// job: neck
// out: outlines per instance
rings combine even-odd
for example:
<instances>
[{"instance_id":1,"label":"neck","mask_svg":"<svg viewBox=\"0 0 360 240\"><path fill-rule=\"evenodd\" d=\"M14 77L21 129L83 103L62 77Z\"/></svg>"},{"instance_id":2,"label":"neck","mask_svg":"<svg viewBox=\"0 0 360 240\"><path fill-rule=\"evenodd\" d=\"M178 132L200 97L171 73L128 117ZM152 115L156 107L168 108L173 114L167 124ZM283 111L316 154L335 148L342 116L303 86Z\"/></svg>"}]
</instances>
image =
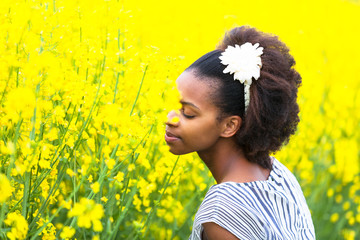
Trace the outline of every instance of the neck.
<instances>
[{"instance_id":1,"label":"neck","mask_svg":"<svg viewBox=\"0 0 360 240\"><path fill-rule=\"evenodd\" d=\"M218 184L224 182L230 181L237 182L248 182L262 180L267 180L270 174L270 170L262 168L261 166L255 163L248 161L242 151L236 144L234 138L220 138L216 144L212 148L205 151L198 152L199 157L202 159L209 169Z\"/></svg>"}]
</instances>

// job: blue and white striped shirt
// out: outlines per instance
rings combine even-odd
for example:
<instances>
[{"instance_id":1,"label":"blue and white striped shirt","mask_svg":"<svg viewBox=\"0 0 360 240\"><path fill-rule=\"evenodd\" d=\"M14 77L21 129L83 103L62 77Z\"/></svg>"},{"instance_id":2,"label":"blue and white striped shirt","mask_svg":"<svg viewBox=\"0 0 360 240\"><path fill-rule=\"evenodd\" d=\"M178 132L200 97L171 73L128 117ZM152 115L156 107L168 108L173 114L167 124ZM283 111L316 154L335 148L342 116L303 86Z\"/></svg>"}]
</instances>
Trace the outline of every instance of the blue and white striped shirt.
<instances>
[{"instance_id":1,"label":"blue and white striped shirt","mask_svg":"<svg viewBox=\"0 0 360 240\"><path fill-rule=\"evenodd\" d=\"M273 158L273 168L267 181L257 181L244 183L226 182L212 186L207 193L195 217L191 236L189 240L200 240L203 228L202 224L208 222L214 222L242 240L269 239L287 240L300 239L315 239L315 232L310 212L301 188L294 175L282 164L277 159Z\"/></svg>"}]
</instances>

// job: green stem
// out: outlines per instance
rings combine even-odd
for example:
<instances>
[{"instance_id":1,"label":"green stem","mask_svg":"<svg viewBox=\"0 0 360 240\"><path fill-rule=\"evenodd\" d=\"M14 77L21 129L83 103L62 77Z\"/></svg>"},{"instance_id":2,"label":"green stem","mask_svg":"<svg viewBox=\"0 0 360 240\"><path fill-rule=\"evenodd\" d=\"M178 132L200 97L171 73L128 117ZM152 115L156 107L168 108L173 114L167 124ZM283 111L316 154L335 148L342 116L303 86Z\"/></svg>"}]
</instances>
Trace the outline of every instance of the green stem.
<instances>
[{"instance_id":1,"label":"green stem","mask_svg":"<svg viewBox=\"0 0 360 240\"><path fill-rule=\"evenodd\" d=\"M3 222L6 210L4 209L7 208L6 204L4 203L0 203L0 229L2 229Z\"/></svg>"},{"instance_id":2,"label":"green stem","mask_svg":"<svg viewBox=\"0 0 360 240\"><path fill-rule=\"evenodd\" d=\"M49 223L54 219L63 208L61 205L60 207L58 207L55 213L50 217L49 216L49 220L38 229L33 230L27 237L28 237L32 236L31 240L34 240L42 231L47 225ZM70 200L73 196L73 194L79 190L81 186L84 181L85 177L83 176L78 186L77 185L77 189L74 190L66 200L66 202ZM75 218L72 219L75 220ZM34 232L35 230L37 231L35 232ZM30 227L29 228L30 230ZM59 232L58 233L59 235Z\"/></svg>"},{"instance_id":3,"label":"green stem","mask_svg":"<svg viewBox=\"0 0 360 240\"><path fill-rule=\"evenodd\" d=\"M116 96L117 92L117 88L119 80L120 73L118 71L115 85L114 92L113 103L115 103Z\"/></svg>"},{"instance_id":4,"label":"green stem","mask_svg":"<svg viewBox=\"0 0 360 240\"><path fill-rule=\"evenodd\" d=\"M140 93L144 79L147 71L148 65L146 65L142 78L137 94L137 95L133 104L132 108L130 112L130 117L132 114L134 109Z\"/></svg>"},{"instance_id":5,"label":"green stem","mask_svg":"<svg viewBox=\"0 0 360 240\"><path fill-rule=\"evenodd\" d=\"M23 122L23 120L20 114L19 120L16 127L15 135L13 145L14 143L14 150L15 152L11 154L11 158L10 163L8 167L7 174L7 178L11 179L10 178L11 169L14 167L16 158L17 158L16 153L16 148L17 140L20 134L20 129Z\"/></svg>"},{"instance_id":6,"label":"green stem","mask_svg":"<svg viewBox=\"0 0 360 240\"><path fill-rule=\"evenodd\" d=\"M170 180L172 176L177 165L178 161L180 157L178 156L175 162L171 172L168 178L161 194L150 211L147 216L147 218L145 222L140 231L139 230L135 238L136 239L140 236L138 236L142 229L144 229L150 221L152 217L154 212L155 212L158 205L159 205L162 198L165 193L166 190L170 182ZM146 234L148 230L148 228L147 227L144 233L142 238L145 238Z\"/></svg>"},{"instance_id":7,"label":"green stem","mask_svg":"<svg viewBox=\"0 0 360 240\"><path fill-rule=\"evenodd\" d=\"M135 185L131 190L130 195L126 203L124 210L120 210L122 209L120 208L119 216L115 224L114 230L111 234L109 238L110 240L114 240L117 234L118 230L120 227L121 223L124 219L129 208L132 202L132 200L135 194L137 189Z\"/></svg>"},{"instance_id":8,"label":"green stem","mask_svg":"<svg viewBox=\"0 0 360 240\"><path fill-rule=\"evenodd\" d=\"M27 218L27 210L29 197L30 177L30 172L25 172L25 176L24 189L23 195L22 210L22 214L26 220Z\"/></svg>"},{"instance_id":9,"label":"green stem","mask_svg":"<svg viewBox=\"0 0 360 240\"><path fill-rule=\"evenodd\" d=\"M0 106L1 105L5 96L9 82L10 81L13 70L13 67L10 67L9 71L9 75L7 80L6 83L5 88L4 88L0 102Z\"/></svg>"},{"instance_id":10,"label":"green stem","mask_svg":"<svg viewBox=\"0 0 360 240\"><path fill-rule=\"evenodd\" d=\"M58 146L53 155L52 159L50 160L51 164L50 163L51 167L52 168L57 161L60 156L65 149L65 146L63 146L63 143L66 135L68 131L73 118L76 112L76 106L75 106L67 127L64 134L63 135ZM43 172L40 176L33 184L33 189L30 191L35 191L40 185L49 173L52 170L50 169L45 172ZM62 146L62 149L59 154L57 154L59 150Z\"/></svg>"},{"instance_id":11,"label":"green stem","mask_svg":"<svg viewBox=\"0 0 360 240\"><path fill-rule=\"evenodd\" d=\"M50 196L54 193L52 192L56 192L59 187L62 180L65 175L66 170L66 164L63 164L62 168L59 172L58 177L55 183L51 188L49 192L47 197L44 202L41 206L36 216L33 220L29 225L29 229L32 229L39 218L39 215L43 213L43 211L48 207Z\"/></svg>"},{"instance_id":12,"label":"green stem","mask_svg":"<svg viewBox=\"0 0 360 240\"><path fill-rule=\"evenodd\" d=\"M73 171L76 175L77 170L76 169L76 155L74 156L73 167ZM73 183L73 189L76 189L76 176L74 176L72 177ZM74 197L73 200L75 204L76 201L76 193L74 193Z\"/></svg>"}]
</instances>

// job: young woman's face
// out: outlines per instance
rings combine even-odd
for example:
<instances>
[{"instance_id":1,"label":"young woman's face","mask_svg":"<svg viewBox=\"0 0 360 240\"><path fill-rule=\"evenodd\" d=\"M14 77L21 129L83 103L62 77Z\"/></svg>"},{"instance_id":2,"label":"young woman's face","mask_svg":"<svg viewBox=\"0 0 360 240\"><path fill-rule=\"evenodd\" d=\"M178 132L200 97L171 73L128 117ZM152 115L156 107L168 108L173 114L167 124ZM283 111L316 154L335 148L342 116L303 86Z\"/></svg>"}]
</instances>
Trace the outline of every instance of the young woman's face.
<instances>
[{"instance_id":1,"label":"young woman's face","mask_svg":"<svg viewBox=\"0 0 360 240\"><path fill-rule=\"evenodd\" d=\"M182 108L179 112L175 111L171 111L168 115L168 119L166 130L165 139L172 153L177 155L189 153L194 151L199 152L205 151L211 148L216 143L219 138L221 131L220 125L217 119L219 109L211 102L211 90L208 84L203 81L197 79L191 71L186 71L178 77L177 82L178 91L180 91ZM175 117L179 117L179 121L175 122L170 121Z\"/></svg>"}]
</instances>

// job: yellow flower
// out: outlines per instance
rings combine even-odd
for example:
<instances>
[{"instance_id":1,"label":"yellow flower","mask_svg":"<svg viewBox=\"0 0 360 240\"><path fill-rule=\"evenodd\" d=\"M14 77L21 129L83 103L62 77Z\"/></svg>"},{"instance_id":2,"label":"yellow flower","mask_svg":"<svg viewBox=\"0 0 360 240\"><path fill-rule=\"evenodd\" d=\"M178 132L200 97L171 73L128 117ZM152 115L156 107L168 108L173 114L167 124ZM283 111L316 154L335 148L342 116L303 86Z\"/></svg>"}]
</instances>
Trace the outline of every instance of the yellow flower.
<instances>
[{"instance_id":1,"label":"yellow flower","mask_svg":"<svg viewBox=\"0 0 360 240\"><path fill-rule=\"evenodd\" d=\"M67 168L66 172L70 177L74 177L76 175L72 169L68 168Z\"/></svg>"},{"instance_id":2,"label":"yellow flower","mask_svg":"<svg viewBox=\"0 0 360 240\"><path fill-rule=\"evenodd\" d=\"M48 161L42 158L39 162L39 166L43 169L51 169L50 162L51 161Z\"/></svg>"},{"instance_id":3,"label":"yellow flower","mask_svg":"<svg viewBox=\"0 0 360 240\"><path fill-rule=\"evenodd\" d=\"M32 90L28 88L16 88L14 89L8 93L6 105L6 111L7 111L9 115L10 113L14 115L14 118L17 114L21 114L22 119L23 118L29 118L33 116L36 103L36 99L34 94Z\"/></svg>"},{"instance_id":4,"label":"yellow flower","mask_svg":"<svg viewBox=\"0 0 360 240\"><path fill-rule=\"evenodd\" d=\"M101 198L101 202L102 201L105 203L109 200L104 196Z\"/></svg>"},{"instance_id":5,"label":"yellow flower","mask_svg":"<svg viewBox=\"0 0 360 240\"><path fill-rule=\"evenodd\" d=\"M4 145L6 144L2 141L0 141L0 153L4 155L10 154L10 152L7 145Z\"/></svg>"},{"instance_id":6,"label":"yellow flower","mask_svg":"<svg viewBox=\"0 0 360 240\"><path fill-rule=\"evenodd\" d=\"M140 213L141 209L142 201L140 200L137 194L135 194L133 199L133 203L134 205L138 212L139 211Z\"/></svg>"},{"instance_id":7,"label":"yellow flower","mask_svg":"<svg viewBox=\"0 0 360 240\"><path fill-rule=\"evenodd\" d=\"M356 232L353 230L348 229L344 229L342 233L343 233L343 236L345 240L355 240Z\"/></svg>"},{"instance_id":8,"label":"yellow flower","mask_svg":"<svg viewBox=\"0 0 360 240\"><path fill-rule=\"evenodd\" d=\"M16 150L15 145L12 141L9 141L7 144L7 149L8 151L7 152L11 154L14 154Z\"/></svg>"},{"instance_id":9,"label":"yellow flower","mask_svg":"<svg viewBox=\"0 0 360 240\"><path fill-rule=\"evenodd\" d=\"M200 189L200 191L204 191L207 187L207 184L203 183L201 183L199 187Z\"/></svg>"},{"instance_id":10,"label":"yellow flower","mask_svg":"<svg viewBox=\"0 0 360 240\"><path fill-rule=\"evenodd\" d=\"M97 219L93 220L93 230L97 232L101 232L103 229L103 228L102 224L100 220L95 220Z\"/></svg>"},{"instance_id":11,"label":"yellow flower","mask_svg":"<svg viewBox=\"0 0 360 240\"><path fill-rule=\"evenodd\" d=\"M57 93L56 95L52 97L52 101L57 101L61 100L61 98Z\"/></svg>"},{"instance_id":12,"label":"yellow flower","mask_svg":"<svg viewBox=\"0 0 360 240\"><path fill-rule=\"evenodd\" d=\"M342 202L343 198L342 195L339 194L335 196L335 200L337 204L338 203Z\"/></svg>"},{"instance_id":13,"label":"yellow flower","mask_svg":"<svg viewBox=\"0 0 360 240\"><path fill-rule=\"evenodd\" d=\"M59 230L63 228L64 224L62 223L56 223L55 226L57 230Z\"/></svg>"},{"instance_id":14,"label":"yellow flower","mask_svg":"<svg viewBox=\"0 0 360 240\"><path fill-rule=\"evenodd\" d=\"M66 226L65 226L62 231L60 235L61 238L64 239L71 239L75 233L76 232L74 228Z\"/></svg>"},{"instance_id":15,"label":"yellow flower","mask_svg":"<svg viewBox=\"0 0 360 240\"><path fill-rule=\"evenodd\" d=\"M347 201L343 204L343 208L345 211L349 209L351 204L349 203L351 202Z\"/></svg>"},{"instance_id":16,"label":"yellow flower","mask_svg":"<svg viewBox=\"0 0 360 240\"><path fill-rule=\"evenodd\" d=\"M116 200L120 200L120 194L116 194L115 196Z\"/></svg>"},{"instance_id":17,"label":"yellow flower","mask_svg":"<svg viewBox=\"0 0 360 240\"><path fill-rule=\"evenodd\" d=\"M130 165L129 163L128 170L130 172L132 172L135 168L135 166L132 162Z\"/></svg>"},{"instance_id":18,"label":"yellow flower","mask_svg":"<svg viewBox=\"0 0 360 240\"><path fill-rule=\"evenodd\" d=\"M359 149L356 141L355 141L351 139L340 139L335 142L335 157L337 168L338 173L342 174L343 181L347 183L352 181L356 175L357 174L359 173L360 167L358 161L358 155ZM346 151L343 150L346 149Z\"/></svg>"},{"instance_id":19,"label":"yellow flower","mask_svg":"<svg viewBox=\"0 0 360 240\"><path fill-rule=\"evenodd\" d=\"M355 221L355 217L350 217L348 221L349 223L349 225L354 225Z\"/></svg>"},{"instance_id":20,"label":"yellow flower","mask_svg":"<svg viewBox=\"0 0 360 240\"><path fill-rule=\"evenodd\" d=\"M93 177L94 176L90 175L87 180L90 182L88 183L92 183L93 179Z\"/></svg>"},{"instance_id":21,"label":"yellow flower","mask_svg":"<svg viewBox=\"0 0 360 240\"><path fill-rule=\"evenodd\" d=\"M47 133L46 137L50 140L48 141L53 141L57 139L58 139L58 132L57 128L53 128Z\"/></svg>"},{"instance_id":22,"label":"yellow flower","mask_svg":"<svg viewBox=\"0 0 360 240\"><path fill-rule=\"evenodd\" d=\"M12 188L10 183L6 176L4 174L0 174L0 203L2 203L6 201L12 194Z\"/></svg>"},{"instance_id":23,"label":"yellow flower","mask_svg":"<svg viewBox=\"0 0 360 240\"><path fill-rule=\"evenodd\" d=\"M328 197L332 197L334 194L334 190L335 189L332 188L328 189L327 194Z\"/></svg>"},{"instance_id":24,"label":"yellow flower","mask_svg":"<svg viewBox=\"0 0 360 240\"><path fill-rule=\"evenodd\" d=\"M74 216L78 217L77 221L77 225L80 227L90 228L92 224L93 226L93 230L99 232L103 230L102 224L100 220L103 216L104 214L104 210L102 205L100 204L96 204L94 200L92 200L85 198L81 198L79 203L75 203L74 207L72 208L68 214L68 217L74 217Z\"/></svg>"},{"instance_id":25,"label":"yellow flower","mask_svg":"<svg viewBox=\"0 0 360 240\"><path fill-rule=\"evenodd\" d=\"M330 220L332 223L337 222L339 218L339 214L337 213L333 213L330 218Z\"/></svg>"},{"instance_id":26,"label":"yellow flower","mask_svg":"<svg viewBox=\"0 0 360 240\"><path fill-rule=\"evenodd\" d=\"M119 171L115 177L114 178L116 181L121 182L124 180L124 173L120 171Z\"/></svg>"},{"instance_id":27,"label":"yellow flower","mask_svg":"<svg viewBox=\"0 0 360 240\"><path fill-rule=\"evenodd\" d=\"M95 182L95 183L90 185L91 188L94 193L97 194L98 193L100 189L100 185L99 182Z\"/></svg>"},{"instance_id":28,"label":"yellow flower","mask_svg":"<svg viewBox=\"0 0 360 240\"><path fill-rule=\"evenodd\" d=\"M89 138L88 140L87 138L87 143L89 147L92 151L95 151L96 149L95 140L93 138Z\"/></svg>"},{"instance_id":29,"label":"yellow flower","mask_svg":"<svg viewBox=\"0 0 360 240\"><path fill-rule=\"evenodd\" d=\"M7 237L11 240L21 239L25 239L28 229L28 224L24 217L21 215L14 212L11 213L10 212L4 222L6 225L11 226L11 230L7 233Z\"/></svg>"},{"instance_id":30,"label":"yellow flower","mask_svg":"<svg viewBox=\"0 0 360 240\"><path fill-rule=\"evenodd\" d=\"M42 233L42 239L45 240L56 240L56 230L55 226L51 223L48 223L46 227L43 229L41 235Z\"/></svg>"},{"instance_id":31,"label":"yellow flower","mask_svg":"<svg viewBox=\"0 0 360 240\"><path fill-rule=\"evenodd\" d=\"M106 159L105 162L109 170L110 169L111 170L112 168L113 170L113 168L116 163L114 159L110 158L111 159Z\"/></svg>"},{"instance_id":32,"label":"yellow flower","mask_svg":"<svg viewBox=\"0 0 360 240\"><path fill-rule=\"evenodd\" d=\"M175 124L179 122L180 120L178 116L173 116L175 117L171 118L169 122L173 124Z\"/></svg>"}]
</instances>

